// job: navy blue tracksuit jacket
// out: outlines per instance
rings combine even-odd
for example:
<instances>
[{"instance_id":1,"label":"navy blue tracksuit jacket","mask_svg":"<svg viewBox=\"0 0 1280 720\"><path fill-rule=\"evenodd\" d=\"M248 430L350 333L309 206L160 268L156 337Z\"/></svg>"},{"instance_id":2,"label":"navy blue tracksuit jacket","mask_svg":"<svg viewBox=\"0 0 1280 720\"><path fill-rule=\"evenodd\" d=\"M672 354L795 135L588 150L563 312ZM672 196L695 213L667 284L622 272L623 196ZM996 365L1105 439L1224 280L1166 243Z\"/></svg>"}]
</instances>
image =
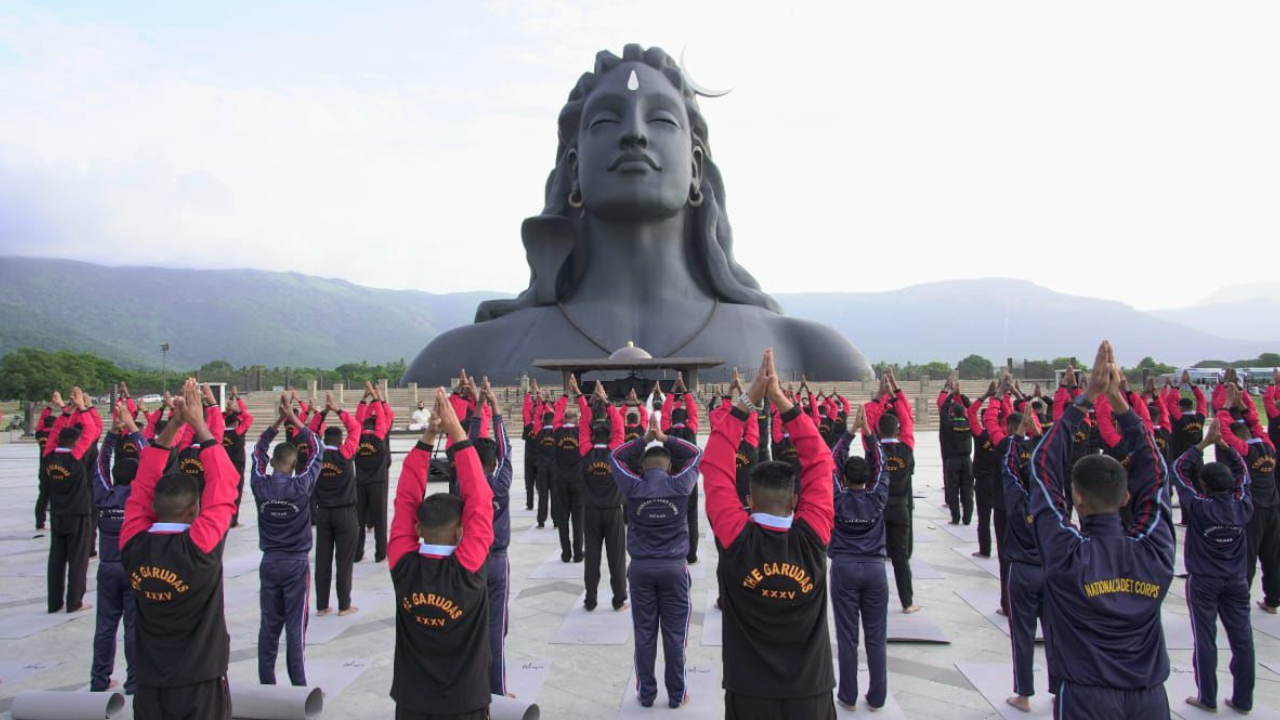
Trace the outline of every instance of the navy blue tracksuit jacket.
<instances>
[{"instance_id":1,"label":"navy blue tracksuit jacket","mask_svg":"<svg viewBox=\"0 0 1280 720\"><path fill-rule=\"evenodd\" d=\"M258 510L259 544L263 554L259 572L261 583L260 599L261 617L258 646L260 684L275 684L275 666L281 630L285 631L287 643L287 664L291 682L296 686L305 685L303 651L308 613L310 578L309 557L313 541L311 518L311 496L323 466L323 451L315 433L305 428L298 430L292 441L307 446L307 463L301 470L287 475L275 472L270 463L269 447L277 432L269 427L261 436L254 449L251 487Z\"/></svg>"},{"instance_id":2,"label":"navy blue tracksuit jacket","mask_svg":"<svg viewBox=\"0 0 1280 720\"><path fill-rule=\"evenodd\" d=\"M1045 575L1046 636L1054 640L1048 648L1051 666L1059 673L1059 718L1088 717L1152 717L1168 713L1163 686L1170 670L1161 621L1161 606L1173 577L1174 550L1171 529L1160 517L1169 511L1165 489L1167 469L1150 432L1132 411L1117 418L1129 459L1128 486L1134 525L1127 532L1118 513L1084 516L1078 529L1067 521L1063 485L1071 469L1072 436L1085 419L1082 398L1068 408L1031 456L1034 483L1029 502Z\"/></svg>"},{"instance_id":3,"label":"navy blue tracksuit jacket","mask_svg":"<svg viewBox=\"0 0 1280 720\"><path fill-rule=\"evenodd\" d=\"M1187 521L1187 531L1184 535L1184 555L1187 571L1186 598L1190 612L1194 642L1193 660L1199 700L1210 707L1217 707L1217 625L1220 618L1232 650L1233 704L1239 710L1251 710L1255 678L1255 661L1250 613L1250 584L1247 579L1248 551L1247 527L1254 511L1249 469L1243 458L1232 448L1223 445L1217 448L1218 457L1230 467L1237 484L1232 492L1210 495L1203 494L1192 479L1196 470L1203 465L1202 451L1194 445L1176 460L1173 469L1176 490Z\"/></svg>"}]
</instances>

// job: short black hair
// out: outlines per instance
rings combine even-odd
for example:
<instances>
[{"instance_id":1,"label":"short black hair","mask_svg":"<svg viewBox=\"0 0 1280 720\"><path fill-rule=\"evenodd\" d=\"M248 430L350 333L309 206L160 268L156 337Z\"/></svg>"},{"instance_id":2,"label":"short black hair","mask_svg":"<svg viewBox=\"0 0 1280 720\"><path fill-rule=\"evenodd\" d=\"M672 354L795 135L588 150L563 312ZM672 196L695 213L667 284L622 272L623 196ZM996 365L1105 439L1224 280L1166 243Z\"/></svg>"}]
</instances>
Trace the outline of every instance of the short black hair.
<instances>
[{"instance_id":1,"label":"short black hair","mask_svg":"<svg viewBox=\"0 0 1280 720\"><path fill-rule=\"evenodd\" d=\"M780 461L765 461L752 468L750 475L750 494L757 509L766 512L786 512L790 510L789 503L795 492L795 472L791 464Z\"/></svg>"},{"instance_id":2,"label":"short black hair","mask_svg":"<svg viewBox=\"0 0 1280 720\"><path fill-rule=\"evenodd\" d=\"M139 461L134 458L117 458L112 469L112 480L115 485L129 485L136 476L139 466Z\"/></svg>"},{"instance_id":3,"label":"short black hair","mask_svg":"<svg viewBox=\"0 0 1280 720\"><path fill-rule=\"evenodd\" d=\"M376 429L377 423L376 417L371 415L364 420L362 424L363 429Z\"/></svg>"},{"instance_id":4,"label":"short black hair","mask_svg":"<svg viewBox=\"0 0 1280 720\"><path fill-rule=\"evenodd\" d=\"M880 416L877 424L878 434L884 437L896 437L900 431L900 422L896 415L891 413L886 412Z\"/></svg>"},{"instance_id":5,"label":"short black hair","mask_svg":"<svg viewBox=\"0 0 1280 720\"><path fill-rule=\"evenodd\" d=\"M1024 419L1023 413L1017 412L1012 412L1007 416L1005 424L1006 430L1009 434L1014 434L1020 429Z\"/></svg>"},{"instance_id":6,"label":"short black hair","mask_svg":"<svg viewBox=\"0 0 1280 720\"><path fill-rule=\"evenodd\" d=\"M459 496L448 493L436 493L427 497L420 503L416 514L417 523L426 534L431 534L451 532L461 520L464 504Z\"/></svg>"},{"instance_id":7,"label":"short black hair","mask_svg":"<svg viewBox=\"0 0 1280 720\"><path fill-rule=\"evenodd\" d=\"M181 472L167 472L159 479L155 486L152 507L159 521L167 522L180 520L197 502L199 497L198 484L194 477Z\"/></svg>"},{"instance_id":8,"label":"short black hair","mask_svg":"<svg viewBox=\"0 0 1280 720\"><path fill-rule=\"evenodd\" d=\"M629 424L638 424L639 420L639 414L635 412L628 412L626 416L626 422Z\"/></svg>"},{"instance_id":9,"label":"short black hair","mask_svg":"<svg viewBox=\"0 0 1280 720\"><path fill-rule=\"evenodd\" d=\"M57 441L59 447L69 447L75 444L82 436L82 428L78 425L70 425L62 428L59 433Z\"/></svg>"},{"instance_id":10,"label":"short black hair","mask_svg":"<svg viewBox=\"0 0 1280 720\"><path fill-rule=\"evenodd\" d=\"M289 442L283 442L276 445L273 451L272 462L291 460L296 464L298 455L298 450L297 446Z\"/></svg>"},{"instance_id":11,"label":"short black hair","mask_svg":"<svg viewBox=\"0 0 1280 720\"><path fill-rule=\"evenodd\" d=\"M1183 397L1178 400L1179 408L1183 411L1189 411L1193 409L1194 405L1194 401L1190 398Z\"/></svg>"},{"instance_id":12,"label":"short black hair","mask_svg":"<svg viewBox=\"0 0 1280 720\"><path fill-rule=\"evenodd\" d=\"M1227 465L1220 462L1211 462L1204 465L1199 472L1199 480L1207 494L1214 495L1231 492L1235 487L1235 479Z\"/></svg>"},{"instance_id":13,"label":"short black hair","mask_svg":"<svg viewBox=\"0 0 1280 720\"><path fill-rule=\"evenodd\" d=\"M866 485L870 480L870 467L865 458L858 456L851 456L845 462L843 468L843 483L846 487L853 485Z\"/></svg>"},{"instance_id":14,"label":"short black hair","mask_svg":"<svg viewBox=\"0 0 1280 720\"><path fill-rule=\"evenodd\" d=\"M1153 419L1159 416L1159 405L1155 402L1149 402L1147 405L1148 413Z\"/></svg>"},{"instance_id":15,"label":"short black hair","mask_svg":"<svg viewBox=\"0 0 1280 720\"><path fill-rule=\"evenodd\" d=\"M1123 502L1127 489L1127 474L1123 466L1115 459L1106 455L1087 455L1076 462L1072 469L1072 485L1087 501L1091 506L1101 511L1117 510Z\"/></svg>"},{"instance_id":16,"label":"short black hair","mask_svg":"<svg viewBox=\"0 0 1280 720\"><path fill-rule=\"evenodd\" d=\"M553 424L555 416L553 412L544 412L542 416L542 422L543 426L549 426Z\"/></svg>"},{"instance_id":17,"label":"short black hair","mask_svg":"<svg viewBox=\"0 0 1280 720\"><path fill-rule=\"evenodd\" d=\"M591 431L591 440L593 444L601 444L608 443L611 438L612 430L610 423L603 421L592 422Z\"/></svg>"},{"instance_id":18,"label":"short black hair","mask_svg":"<svg viewBox=\"0 0 1280 720\"><path fill-rule=\"evenodd\" d=\"M488 470L496 465L497 445L496 441L491 438L485 437L473 439L472 444L482 467Z\"/></svg>"},{"instance_id":19,"label":"short black hair","mask_svg":"<svg viewBox=\"0 0 1280 720\"><path fill-rule=\"evenodd\" d=\"M1044 405L1039 399L1031 401L1031 407L1034 412L1038 414L1042 413L1044 409Z\"/></svg>"},{"instance_id":20,"label":"short black hair","mask_svg":"<svg viewBox=\"0 0 1280 720\"><path fill-rule=\"evenodd\" d=\"M155 433L158 434L162 432L169 421L165 419L161 418L156 420L155 427Z\"/></svg>"},{"instance_id":21,"label":"short black hair","mask_svg":"<svg viewBox=\"0 0 1280 720\"><path fill-rule=\"evenodd\" d=\"M669 464L671 458L670 453L665 446L657 445L646 448L642 458L642 468L647 469Z\"/></svg>"},{"instance_id":22,"label":"short black hair","mask_svg":"<svg viewBox=\"0 0 1280 720\"><path fill-rule=\"evenodd\" d=\"M688 414L686 408L677 407L672 410L670 419L673 424L682 424L686 422Z\"/></svg>"},{"instance_id":23,"label":"short black hair","mask_svg":"<svg viewBox=\"0 0 1280 720\"><path fill-rule=\"evenodd\" d=\"M343 439L343 430L337 427L329 427L324 430L323 438L324 443L328 445L337 445L341 443Z\"/></svg>"}]
</instances>

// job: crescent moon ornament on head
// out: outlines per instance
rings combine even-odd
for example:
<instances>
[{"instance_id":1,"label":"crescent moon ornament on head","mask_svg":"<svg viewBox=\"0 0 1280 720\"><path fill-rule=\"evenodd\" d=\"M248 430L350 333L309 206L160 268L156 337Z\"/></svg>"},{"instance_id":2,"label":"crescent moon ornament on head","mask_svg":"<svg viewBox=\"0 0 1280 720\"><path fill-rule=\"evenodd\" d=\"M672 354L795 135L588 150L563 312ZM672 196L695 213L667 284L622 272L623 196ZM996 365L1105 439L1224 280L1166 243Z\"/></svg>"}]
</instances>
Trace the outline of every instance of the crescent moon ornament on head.
<instances>
[{"instance_id":1,"label":"crescent moon ornament on head","mask_svg":"<svg viewBox=\"0 0 1280 720\"><path fill-rule=\"evenodd\" d=\"M722 90L712 90L698 84L691 76L685 65L685 48L682 48L680 55L678 66L680 71L683 76L686 83L693 91L695 95L712 98L722 97L732 92L733 88Z\"/></svg>"}]
</instances>

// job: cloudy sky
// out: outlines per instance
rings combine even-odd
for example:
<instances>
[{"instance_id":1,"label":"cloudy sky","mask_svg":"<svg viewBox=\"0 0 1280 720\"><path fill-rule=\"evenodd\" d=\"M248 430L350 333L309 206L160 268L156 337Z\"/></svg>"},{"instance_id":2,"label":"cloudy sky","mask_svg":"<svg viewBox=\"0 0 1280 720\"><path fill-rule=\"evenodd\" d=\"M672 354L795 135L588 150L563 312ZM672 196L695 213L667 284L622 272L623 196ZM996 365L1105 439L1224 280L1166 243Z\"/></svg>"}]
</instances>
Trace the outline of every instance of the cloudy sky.
<instances>
[{"instance_id":1,"label":"cloudy sky","mask_svg":"<svg viewBox=\"0 0 1280 720\"><path fill-rule=\"evenodd\" d=\"M67 257L111 264L288 269L388 288L519 291L528 279L518 232L522 218L538 213L555 148L555 115L597 50L635 42L685 52L687 70L703 86L734 89L726 98L703 101L714 156L724 173L739 259L770 291L883 290L950 278L1018 276L1064 291L1157 308L1187 304L1223 286L1271 279L1270 262L1220 261L1219 256L1261 259L1280 239L1280 43L1280 2L1072 2L761 3L668 1L394 2L0 2L0 253Z\"/></svg>"}]
</instances>

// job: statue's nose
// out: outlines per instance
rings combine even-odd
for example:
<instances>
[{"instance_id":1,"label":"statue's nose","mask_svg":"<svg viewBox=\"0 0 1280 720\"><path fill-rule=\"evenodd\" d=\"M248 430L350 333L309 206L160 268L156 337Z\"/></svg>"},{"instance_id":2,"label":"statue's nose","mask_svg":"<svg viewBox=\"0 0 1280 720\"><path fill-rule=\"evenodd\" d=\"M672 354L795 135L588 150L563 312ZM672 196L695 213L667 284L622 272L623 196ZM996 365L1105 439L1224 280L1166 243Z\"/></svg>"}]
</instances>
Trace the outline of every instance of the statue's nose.
<instances>
[{"instance_id":1,"label":"statue's nose","mask_svg":"<svg viewBox=\"0 0 1280 720\"><path fill-rule=\"evenodd\" d=\"M646 134L643 129L643 123L633 112L624 122L623 132L620 141L621 146L625 149L646 149L648 143Z\"/></svg>"}]
</instances>

